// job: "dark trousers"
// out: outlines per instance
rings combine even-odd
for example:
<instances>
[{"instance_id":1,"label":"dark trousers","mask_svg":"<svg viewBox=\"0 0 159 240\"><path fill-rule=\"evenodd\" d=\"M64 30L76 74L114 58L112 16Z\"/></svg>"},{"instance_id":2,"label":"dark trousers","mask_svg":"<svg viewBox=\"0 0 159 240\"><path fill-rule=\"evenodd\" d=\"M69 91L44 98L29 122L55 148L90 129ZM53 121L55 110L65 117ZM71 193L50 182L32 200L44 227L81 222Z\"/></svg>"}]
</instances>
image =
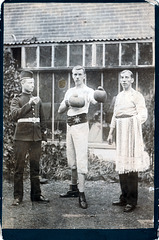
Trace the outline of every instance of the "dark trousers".
<instances>
[{"instance_id":1,"label":"dark trousers","mask_svg":"<svg viewBox=\"0 0 159 240\"><path fill-rule=\"evenodd\" d=\"M119 177L121 189L122 193L120 197L120 200L128 204L131 204L135 206L137 205L138 193L138 172L132 172L124 174L119 174Z\"/></svg>"},{"instance_id":2,"label":"dark trousers","mask_svg":"<svg viewBox=\"0 0 159 240\"><path fill-rule=\"evenodd\" d=\"M41 153L41 141L34 142L32 141L15 141L15 158L16 162L15 164L14 183L14 198L19 198L21 201L23 198L23 180L24 166L27 152L28 154L29 152L30 166L30 171L31 191L31 200L38 198L41 194L40 186L39 173L39 164Z\"/></svg>"}]
</instances>

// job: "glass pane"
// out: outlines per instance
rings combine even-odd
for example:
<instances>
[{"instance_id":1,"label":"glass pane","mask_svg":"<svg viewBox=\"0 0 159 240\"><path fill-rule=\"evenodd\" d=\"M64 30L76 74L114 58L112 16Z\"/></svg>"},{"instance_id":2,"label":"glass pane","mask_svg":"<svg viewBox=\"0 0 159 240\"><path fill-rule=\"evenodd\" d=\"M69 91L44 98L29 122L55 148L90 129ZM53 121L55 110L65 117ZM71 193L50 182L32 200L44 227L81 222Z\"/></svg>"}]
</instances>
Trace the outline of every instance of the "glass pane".
<instances>
[{"instance_id":1,"label":"glass pane","mask_svg":"<svg viewBox=\"0 0 159 240\"><path fill-rule=\"evenodd\" d=\"M136 44L134 43L123 43L122 46L121 62L122 65L136 65Z\"/></svg>"},{"instance_id":2,"label":"glass pane","mask_svg":"<svg viewBox=\"0 0 159 240\"><path fill-rule=\"evenodd\" d=\"M89 136L89 142L102 142L102 128L100 120L101 114L100 108L100 104L96 103L98 104L90 104L88 115L90 129ZM87 86L93 88L94 90L98 89L96 88L101 85L101 76L100 72L94 71L92 71L87 73Z\"/></svg>"},{"instance_id":3,"label":"glass pane","mask_svg":"<svg viewBox=\"0 0 159 240\"><path fill-rule=\"evenodd\" d=\"M43 102L51 102L52 96L52 73L48 73L46 72L44 73L40 73L39 86L39 94Z\"/></svg>"},{"instance_id":4,"label":"glass pane","mask_svg":"<svg viewBox=\"0 0 159 240\"><path fill-rule=\"evenodd\" d=\"M119 66L119 44L106 44L105 47L105 66Z\"/></svg>"},{"instance_id":5,"label":"glass pane","mask_svg":"<svg viewBox=\"0 0 159 240\"><path fill-rule=\"evenodd\" d=\"M55 50L53 51L55 51L54 62L54 66L56 67L63 66L67 66L67 46L65 45L61 45L63 46L55 46Z\"/></svg>"},{"instance_id":6,"label":"glass pane","mask_svg":"<svg viewBox=\"0 0 159 240\"><path fill-rule=\"evenodd\" d=\"M85 47L85 66L89 67L92 66L92 45L88 44L86 44Z\"/></svg>"},{"instance_id":7,"label":"glass pane","mask_svg":"<svg viewBox=\"0 0 159 240\"><path fill-rule=\"evenodd\" d=\"M40 73L39 78L39 94L41 99L43 103L44 112L47 125L48 131L49 132L48 137L52 138L51 137L52 127L52 73L48 73L47 72L43 73Z\"/></svg>"},{"instance_id":8,"label":"glass pane","mask_svg":"<svg viewBox=\"0 0 159 240\"><path fill-rule=\"evenodd\" d=\"M143 70L139 70L138 73L138 91L139 91L144 95L145 99L151 98L149 94L153 91L154 91L154 71L145 69Z\"/></svg>"},{"instance_id":9,"label":"glass pane","mask_svg":"<svg viewBox=\"0 0 159 240\"><path fill-rule=\"evenodd\" d=\"M52 48L51 46L46 46L44 47L40 47L40 67L50 67L51 65Z\"/></svg>"},{"instance_id":10,"label":"glass pane","mask_svg":"<svg viewBox=\"0 0 159 240\"><path fill-rule=\"evenodd\" d=\"M83 46L81 45L70 45L70 66L82 65L83 55Z\"/></svg>"},{"instance_id":11,"label":"glass pane","mask_svg":"<svg viewBox=\"0 0 159 240\"><path fill-rule=\"evenodd\" d=\"M12 51L13 57L16 61L16 67L19 68L21 67L21 48L12 48Z\"/></svg>"},{"instance_id":12,"label":"glass pane","mask_svg":"<svg viewBox=\"0 0 159 240\"><path fill-rule=\"evenodd\" d=\"M103 66L103 45L101 44L97 44L96 47L96 66Z\"/></svg>"},{"instance_id":13,"label":"glass pane","mask_svg":"<svg viewBox=\"0 0 159 240\"><path fill-rule=\"evenodd\" d=\"M61 103L68 88L68 74L67 72L63 72L61 73L56 73L55 76L55 83L54 88L55 86L54 99L54 116L55 120L54 124L55 132L55 139L58 139L58 131L56 130L60 130L61 132L62 139L66 140L66 113L62 114L58 114L58 109Z\"/></svg>"},{"instance_id":14,"label":"glass pane","mask_svg":"<svg viewBox=\"0 0 159 240\"><path fill-rule=\"evenodd\" d=\"M139 43L138 46L139 51L138 62L139 65L152 65L152 43Z\"/></svg>"},{"instance_id":15,"label":"glass pane","mask_svg":"<svg viewBox=\"0 0 159 240\"><path fill-rule=\"evenodd\" d=\"M36 54L37 48L35 47L26 47L25 50L26 63L26 67L37 67L37 59Z\"/></svg>"},{"instance_id":16,"label":"glass pane","mask_svg":"<svg viewBox=\"0 0 159 240\"><path fill-rule=\"evenodd\" d=\"M106 141L108 136L109 130L110 125L113 113L114 105L116 97L118 93L118 71L112 70L114 71L108 70L110 71L105 71L103 75L103 82L104 82L103 86L107 93L107 100L105 104L103 104L103 112L104 116L103 123L103 140ZM115 141L115 136L114 139Z\"/></svg>"}]
</instances>

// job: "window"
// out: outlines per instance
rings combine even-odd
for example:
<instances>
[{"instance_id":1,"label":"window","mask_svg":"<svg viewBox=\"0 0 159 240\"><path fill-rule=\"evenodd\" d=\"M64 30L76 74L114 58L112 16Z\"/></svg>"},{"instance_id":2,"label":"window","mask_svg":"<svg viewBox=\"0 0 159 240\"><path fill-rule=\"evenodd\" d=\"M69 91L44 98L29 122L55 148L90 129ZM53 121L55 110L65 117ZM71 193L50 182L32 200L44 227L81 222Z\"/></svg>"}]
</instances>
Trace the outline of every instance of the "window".
<instances>
[{"instance_id":1,"label":"window","mask_svg":"<svg viewBox=\"0 0 159 240\"><path fill-rule=\"evenodd\" d=\"M51 66L52 56L52 50L51 46L42 46L44 47L40 47L40 67L49 67Z\"/></svg>"},{"instance_id":2,"label":"window","mask_svg":"<svg viewBox=\"0 0 159 240\"><path fill-rule=\"evenodd\" d=\"M41 67L39 68L48 67L57 68L72 67L76 65L83 65L86 67L101 67L112 68L122 66L128 66L149 65L153 65L153 53L152 42L135 42L121 43L121 55L120 50L119 43L111 43L100 43L70 44L62 44L56 45L50 44L50 46L39 46L39 52L37 47L30 46L24 47L24 53L25 58L22 57L23 52L20 47L12 47L12 53L14 58L17 62L17 68L24 67L32 68ZM94 44L95 48L92 48ZM23 60L21 65L21 59Z\"/></svg>"},{"instance_id":3,"label":"window","mask_svg":"<svg viewBox=\"0 0 159 240\"><path fill-rule=\"evenodd\" d=\"M87 67L91 67L92 65L92 45L90 44L86 44L85 47L85 66Z\"/></svg>"},{"instance_id":4,"label":"window","mask_svg":"<svg viewBox=\"0 0 159 240\"><path fill-rule=\"evenodd\" d=\"M54 62L54 66L57 67L67 66L67 45L64 45L60 46L55 46L55 50L53 51L55 51Z\"/></svg>"},{"instance_id":5,"label":"window","mask_svg":"<svg viewBox=\"0 0 159 240\"><path fill-rule=\"evenodd\" d=\"M50 139L51 138L52 126L52 73L43 72L45 73L39 73L39 95L42 101L43 105L44 112L46 121L49 134Z\"/></svg>"},{"instance_id":6,"label":"window","mask_svg":"<svg viewBox=\"0 0 159 240\"><path fill-rule=\"evenodd\" d=\"M68 88L68 73L66 72L58 72L60 73L55 73L55 88L54 99L55 103L61 103L61 102L63 99L65 93Z\"/></svg>"},{"instance_id":7,"label":"window","mask_svg":"<svg viewBox=\"0 0 159 240\"><path fill-rule=\"evenodd\" d=\"M96 66L101 66L99 67L103 66L103 45L101 44L97 44L96 47Z\"/></svg>"},{"instance_id":8,"label":"window","mask_svg":"<svg viewBox=\"0 0 159 240\"><path fill-rule=\"evenodd\" d=\"M121 59L121 65L136 65L136 44L134 43L122 43L122 51L121 56L122 54Z\"/></svg>"},{"instance_id":9,"label":"window","mask_svg":"<svg viewBox=\"0 0 159 240\"><path fill-rule=\"evenodd\" d=\"M138 43L138 50L139 54L138 59L138 64L141 65L152 65L152 43L148 43L144 42L146 43Z\"/></svg>"},{"instance_id":10,"label":"window","mask_svg":"<svg viewBox=\"0 0 159 240\"><path fill-rule=\"evenodd\" d=\"M16 64L17 68L21 68L21 48L12 48L12 55L15 60L16 60Z\"/></svg>"},{"instance_id":11,"label":"window","mask_svg":"<svg viewBox=\"0 0 159 240\"><path fill-rule=\"evenodd\" d=\"M105 47L105 66L118 66L119 64L119 44L106 44Z\"/></svg>"},{"instance_id":12,"label":"window","mask_svg":"<svg viewBox=\"0 0 159 240\"><path fill-rule=\"evenodd\" d=\"M83 46L81 45L70 45L70 66L83 65Z\"/></svg>"},{"instance_id":13,"label":"window","mask_svg":"<svg viewBox=\"0 0 159 240\"><path fill-rule=\"evenodd\" d=\"M35 47L26 47L25 50L25 54L26 60L25 58L26 62L26 67L37 67L37 56L36 51L37 53L37 48Z\"/></svg>"},{"instance_id":14,"label":"window","mask_svg":"<svg viewBox=\"0 0 159 240\"><path fill-rule=\"evenodd\" d=\"M76 65L83 65L86 67L104 67L111 68L121 66L128 66L149 65L153 65L153 51L151 42L127 43L121 43L121 54L119 54L119 43L105 43L105 46L101 43L93 43L83 45L81 44L70 44L69 47L65 44L60 45L40 46L38 52L36 47L25 47L25 63L25 67L53 67L57 68L64 67L72 67ZM17 66L21 68L21 48L12 48L12 52L14 57L17 61ZM55 50L52 53L52 48ZM95 47L93 50L93 44ZM95 48L95 52L93 51Z\"/></svg>"},{"instance_id":15,"label":"window","mask_svg":"<svg viewBox=\"0 0 159 240\"><path fill-rule=\"evenodd\" d=\"M62 131L62 139L65 139L66 135L66 114L58 114L58 109L64 97L66 90L67 92L68 86L68 73L66 72L61 72L59 73L55 73L54 76L55 81L54 82L54 125L55 133L56 133L56 130L58 130ZM55 139L57 138L56 134L55 135Z\"/></svg>"},{"instance_id":16,"label":"window","mask_svg":"<svg viewBox=\"0 0 159 240\"><path fill-rule=\"evenodd\" d=\"M39 84L39 93L41 98L43 102L51 102L52 96L52 73L42 72L44 73L40 73Z\"/></svg>"}]
</instances>

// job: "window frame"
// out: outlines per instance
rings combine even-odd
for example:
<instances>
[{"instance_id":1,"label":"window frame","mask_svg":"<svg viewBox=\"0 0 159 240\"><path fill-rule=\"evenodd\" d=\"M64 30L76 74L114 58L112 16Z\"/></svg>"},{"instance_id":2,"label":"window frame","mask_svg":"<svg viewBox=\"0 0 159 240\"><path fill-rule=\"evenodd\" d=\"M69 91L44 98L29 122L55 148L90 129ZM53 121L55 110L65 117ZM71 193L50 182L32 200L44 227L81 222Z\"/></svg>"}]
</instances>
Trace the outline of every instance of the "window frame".
<instances>
[{"instance_id":1,"label":"window frame","mask_svg":"<svg viewBox=\"0 0 159 240\"><path fill-rule=\"evenodd\" d=\"M135 65L130 66L133 67L138 68L142 67L143 68L150 67L154 67L155 61L155 56L154 52L155 46L153 39L149 40L145 40L121 41L105 41L101 42L101 41L92 42L76 43L56 43L44 44L40 43L40 44L14 45L10 45L9 47L10 49L14 48L21 48L21 67L22 69L43 70L60 70L58 69L64 70L70 68L71 70L72 66L69 65L70 59L70 46L73 45L82 45L83 49L82 64L85 67L89 69L100 68L100 69L105 68L121 68L125 67L126 68L130 68L129 65L122 65L121 62L121 58L122 44L127 43L135 43L136 45L136 61ZM139 65L138 62L138 44L141 43L152 43L152 64L150 65ZM119 65L117 66L106 66L105 63L105 48L107 44L116 44L118 43L119 45ZM56 67L54 66L55 54L55 46L67 46L67 62L66 66L62 67ZM47 67L40 67L40 47L43 46L51 46L52 52L51 66ZM29 47L29 46L37 48L36 54L37 66L35 67L26 67L26 56L25 49ZM103 65L98 67L96 64L96 45L102 44L103 48L103 54L102 59ZM86 48L85 50L86 45L92 45L92 65L88 67L85 66L86 58L85 60Z\"/></svg>"},{"instance_id":2,"label":"window frame","mask_svg":"<svg viewBox=\"0 0 159 240\"><path fill-rule=\"evenodd\" d=\"M43 70L53 70L66 69L71 68L73 67L69 65L70 59L70 45L82 45L83 47L82 65L87 68L89 69L100 68L121 68L125 67L126 68L130 68L129 65L122 65L121 63L121 59L122 43L135 43L136 45L136 64L131 66L131 67L138 68L142 67L143 68L150 67L154 67L155 61L155 56L154 52L155 46L154 42L151 38L151 40L125 41L108 41L110 42L104 41L102 42L98 41L94 42L74 43L63 43L39 44L31 44L28 46L33 47L37 47L36 55L37 59L37 66L35 67L26 67L26 55L25 50L28 45L19 45L15 46L15 45L8 47L11 48L20 48L21 46L21 67L22 69ZM151 43L152 45L152 64L150 65L139 65L138 62L138 44L140 43ZM106 66L105 63L105 48L107 44L116 44L118 43L119 45L119 65L117 66ZM61 67L55 67L54 65L55 55L55 46L59 46L60 45L67 46L67 66ZM43 46L51 46L52 52L51 66L49 67L40 67L40 47ZM97 67L96 62L96 45L100 43L103 47L103 51L102 62L103 62L102 66ZM92 45L92 66L87 67L85 64L86 61L85 56L86 53L85 48L86 45Z\"/></svg>"}]
</instances>

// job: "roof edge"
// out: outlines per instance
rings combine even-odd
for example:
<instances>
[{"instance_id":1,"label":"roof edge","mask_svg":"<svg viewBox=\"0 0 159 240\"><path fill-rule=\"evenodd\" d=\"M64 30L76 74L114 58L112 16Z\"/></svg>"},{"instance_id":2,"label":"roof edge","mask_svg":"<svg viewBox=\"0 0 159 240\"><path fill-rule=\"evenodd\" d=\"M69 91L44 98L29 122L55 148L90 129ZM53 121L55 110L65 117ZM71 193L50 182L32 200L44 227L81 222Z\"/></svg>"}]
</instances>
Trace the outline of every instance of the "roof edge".
<instances>
[{"instance_id":1,"label":"roof edge","mask_svg":"<svg viewBox=\"0 0 159 240\"><path fill-rule=\"evenodd\" d=\"M85 42L107 42L122 41L139 40L150 40L154 38L152 37L137 37L135 38L115 38L99 39L84 39L78 40L80 39L76 40L57 40L59 41L54 40L46 41L47 40L43 41L24 41L8 42L4 42L4 45L24 45L37 44L41 44L58 43L77 43L82 42L80 43Z\"/></svg>"}]
</instances>

